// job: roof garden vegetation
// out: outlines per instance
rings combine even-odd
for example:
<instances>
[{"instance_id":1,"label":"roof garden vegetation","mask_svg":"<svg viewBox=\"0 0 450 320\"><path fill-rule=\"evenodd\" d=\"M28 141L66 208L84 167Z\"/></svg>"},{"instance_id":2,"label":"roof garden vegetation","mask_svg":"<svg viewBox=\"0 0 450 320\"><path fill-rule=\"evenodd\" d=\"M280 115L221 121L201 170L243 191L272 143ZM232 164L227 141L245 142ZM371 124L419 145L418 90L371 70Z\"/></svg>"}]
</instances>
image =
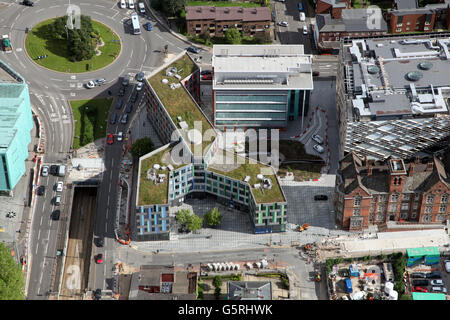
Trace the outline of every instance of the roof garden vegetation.
<instances>
[{"instance_id":1,"label":"roof garden vegetation","mask_svg":"<svg viewBox=\"0 0 450 320\"><path fill-rule=\"evenodd\" d=\"M198 69L197 67L187 55L184 56L148 79L150 84L158 96L176 126L179 130L179 117L188 124L188 130L193 129L195 121L201 121L202 127L202 136L205 131L212 128L210 124L187 92L183 86L175 89L170 89L170 84L175 84L180 82L176 77L170 77L166 76L166 70L172 67L177 68L178 74L183 79L190 75ZM203 152L205 152L207 146L212 142L208 141L203 141ZM167 79L168 83L166 84L162 83L162 79Z\"/></svg>"}]
</instances>

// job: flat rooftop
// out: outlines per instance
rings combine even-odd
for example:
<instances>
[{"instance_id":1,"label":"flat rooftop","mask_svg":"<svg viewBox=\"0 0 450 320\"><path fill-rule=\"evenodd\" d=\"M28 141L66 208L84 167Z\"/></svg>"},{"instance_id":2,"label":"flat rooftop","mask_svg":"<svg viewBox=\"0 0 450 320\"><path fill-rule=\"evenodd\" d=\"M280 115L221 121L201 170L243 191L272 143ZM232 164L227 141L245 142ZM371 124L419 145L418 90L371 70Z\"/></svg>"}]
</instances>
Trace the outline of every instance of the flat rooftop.
<instances>
[{"instance_id":1,"label":"flat rooftop","mask_svg":"<svg viewBox=\"0 0 450 320\"><path fill-rule=\"evenodd\" d=\"M0 60L0 84L3 83L23 83L23 81L21 77L13 71L6 65L2 62Z\"/></svg>"},{"instance_id":2,"label":"flat rooftop","mask_svg":"<svg viewBox=\"0 0 450 320\"><path fill-rule=\"evenodd\" d=\"M190 144L186 138L186 131L194 129L194 123L198 121L202 123L202 138L204 132L212 127L206 117L184 87L180 82L199 68L196 65L187 54L185 54L171 63L162 67L162 69L149 77L148 81L162 103L178 130L185 139L185 141L189 146ZM174 76L167 76L165 71L171 68L176 68L178 74L181 78L179 79ZM182 121L186 122L188 126L186 130L181 130L178 117L181 117ZM203 141L203 152L207 152L207 146L212 142ZM171 84L181 84L176 88L172 89ZM163 79L167 79L167 83L162 83Z\"/></svg>"},{"instance_id":3,"label":"flat rooftop","mask_svg":"<svg viewBox=\"0 0 450 320\"><path fill-rule=\"evenodd\" d=\"M302 45L216 45L213 48L213 54L212 63L214 70L214 74L213 85L214 89L265 89L269 90L273 89L278 90L302 89L313 90L313 85L311 64L313 56L304 54L304 49Z\"/></svg>"}]
</instances>

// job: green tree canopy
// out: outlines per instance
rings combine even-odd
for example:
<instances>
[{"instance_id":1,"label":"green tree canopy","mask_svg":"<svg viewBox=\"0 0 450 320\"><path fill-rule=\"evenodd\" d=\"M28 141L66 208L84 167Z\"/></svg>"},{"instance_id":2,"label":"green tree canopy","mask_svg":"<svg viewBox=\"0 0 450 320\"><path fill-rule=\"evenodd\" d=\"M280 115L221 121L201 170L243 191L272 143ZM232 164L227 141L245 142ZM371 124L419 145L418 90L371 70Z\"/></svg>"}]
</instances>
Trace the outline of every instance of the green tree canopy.
<instances>
[{"instance_id":1,"label":"green tree canopy","mask_svg":"<svg viewBox=\"0 0 450 320\"><path fill-rule=\"evenodd\" d=\"M212 283L214 287L218 288L218 287L220 288L221 287L223 282L221 276L218 275L214 277Z\"/></svg>"},{"instance_id":2,"label":"green tree canopy","mask_svg":"<svg viewBox=\"0 0 450 320\"><path fill-rule=\"evenodd\" d=\"M221 222L222 216L219 211L217 207L214 208L204 216L205 223L210 226L216 226L220 224Z\"/></svg>"},{"instance_id":3,"label":"green tree canopy","mask_svg":"<svg viewBox=\"0 0 450 320\"><path fill-rule=\"evenodd\" d=\"M203 224L203 219L192 213L188 210L186 209L182 209L184 210L180 210L177 214L177 219L179 223L184 225L191 231L200 230Z\"/></svg>"},{"instance_id":4,"label":"green tree canopy","mask_svg":"<svg viewBox=\"0 0 450 320\"><path fill-rule=\"evenodd\" d=\"M0 300L24 300L24 294L23 290L24 286L24 278L22 272L21 267L14 259L11 254L9 249L2 243L0 243Z\"/></svg>"},{"instance_id":5,"label":"green tree canopy","mask_svg":"<svg viewBox=\"0 0 450 320\"><path fill-rule=\"evenodd\" d=\"M240 32L235 28L229 28L225 33L225 37L228 43L231 44L240 44L242 40L242 37Z\"/></svg>"},{"instance_id":6,"label":"green tree canopy","mask_svg":"<svg viewBox=\"0 0 450 320\"><path fill-rule=\"evenodd\" d=\"M154 150L154 145L151 139L147 137L139 139L137 139L131 148L131 153L134 158L138 158Z\"/></svg>"},{"instance_id":7,"label":"green tree canopy","mask_svg":"<svg viewBox=\"0 0 450 320\"><path fill-rule=\"evenodd\" d=\"M162 1L161 2L161 7L163 11L164 12L168 15L176 16L180 14L185 7L186 3L186 0L164 0Z\"/></svg>"}]
</instances>

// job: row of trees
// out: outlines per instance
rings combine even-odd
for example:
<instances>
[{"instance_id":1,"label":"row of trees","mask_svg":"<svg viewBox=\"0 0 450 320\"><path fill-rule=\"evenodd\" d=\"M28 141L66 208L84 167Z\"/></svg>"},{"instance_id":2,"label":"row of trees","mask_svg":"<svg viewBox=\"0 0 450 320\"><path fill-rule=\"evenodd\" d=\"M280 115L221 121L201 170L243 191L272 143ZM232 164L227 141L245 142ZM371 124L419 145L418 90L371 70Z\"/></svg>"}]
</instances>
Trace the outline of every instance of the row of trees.
<instances>
[{"instance_id":1,"label":"row of trees","mask_svg":"<svg viewBox=\"0 0 450 320\"><path fill-rule=\"evenodd\" d=\"M99 39L99 32L93 28L90 16L80 15L80 29L75 28L71 29L67 28L68 16L59 17L49 26L49 30L54 39L59 40L66 40L67 44L68 58L71 62L87 60L91 59L95 53L96 39ZM75 27L76 21L74 18L73 24Z\"/></svg>"}]
</instances>

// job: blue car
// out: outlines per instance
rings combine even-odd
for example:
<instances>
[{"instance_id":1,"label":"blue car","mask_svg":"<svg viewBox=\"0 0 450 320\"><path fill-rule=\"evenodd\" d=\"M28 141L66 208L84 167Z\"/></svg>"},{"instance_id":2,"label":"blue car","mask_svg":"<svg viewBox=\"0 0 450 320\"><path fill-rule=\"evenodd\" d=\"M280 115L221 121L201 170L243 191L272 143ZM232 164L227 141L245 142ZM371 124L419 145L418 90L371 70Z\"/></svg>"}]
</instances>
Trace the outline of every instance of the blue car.
<instances>
[{"instance_id":1,"label":"blue car","mask_svg":"<svg viewBox=\"0 0 450 320\"><path fill-rule=\"evenodd\" d=\"M144 24L144 28L148 31L152 31L152 26L150 22L146 22L148 23Z\"/></svg>"}]
</instances>

